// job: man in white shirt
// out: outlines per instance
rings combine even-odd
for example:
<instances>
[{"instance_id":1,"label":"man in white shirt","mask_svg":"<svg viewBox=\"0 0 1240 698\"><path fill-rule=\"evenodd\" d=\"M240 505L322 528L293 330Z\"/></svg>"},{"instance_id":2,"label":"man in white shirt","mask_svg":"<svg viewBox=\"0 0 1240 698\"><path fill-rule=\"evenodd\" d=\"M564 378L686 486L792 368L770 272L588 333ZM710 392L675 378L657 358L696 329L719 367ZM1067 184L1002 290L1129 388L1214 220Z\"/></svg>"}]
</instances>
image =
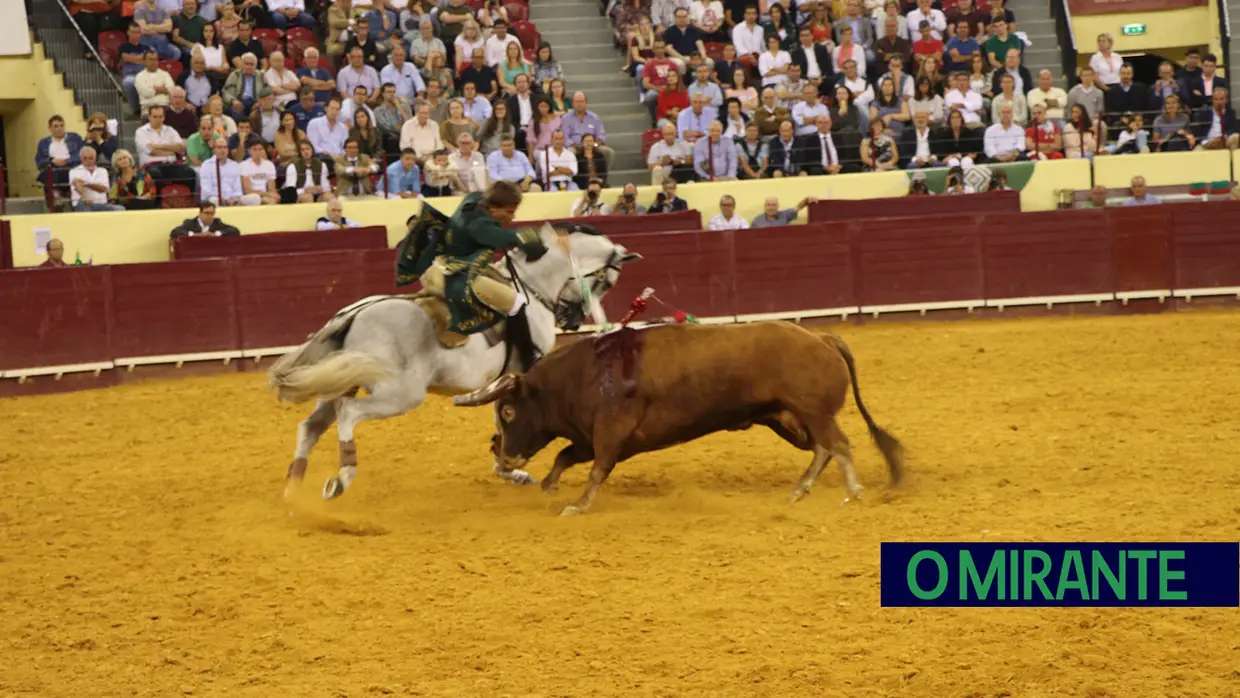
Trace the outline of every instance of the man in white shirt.
<instances>
[{"instance_id":1,"label":"man in white shirt","mask_svg":"<svg viewBox=\"0 0 1240 698\"><path fill-rule=\"evenodd\" d=\"M159 59L157 51L150 50L144 55L145 69L135 77L134 85L139 97L139 102L143 115L148 114L151 107L156 106L165 106L169 104L172 89L176 86L169 73L157 67Z\"/></svg>"},{"instance_id":2,"label":"man in white shirt","mask_svg":"<svg viewBox=\"0 0 1240 698\"><path fill-rule=\"evenodd\" d=\"M429 105L425 102L419 102L416 108L415 116L402 126L399 145L402 150L409 148L413 149L417 155L420 163L444 146L440 134L440 125L435 121L429 118Z\"/></svg>"},{"instance_id":3,"label":"man in white shirt","mask_svg":"<svg viewBox=\"0 0 1240 698\"><path fill-rule=\"evenodd\" d=\"M735 213L735 199L729 195L724 195L720 200L720 213L712 217L708 223L708 229L714 231L744 229L749 229L749 222Z\"/></svg>"},{"instance_id":4,"label":"man in white shirt","mask_svg":"<svg viewBox=\"0 0 1240 698\"><path fill-rule=\"evenodd\" d=\"M83 146L79 154L81 164L68 172L71 189L71 203L74 211L81 212L110 211L124 211L124 206L108 204L109 180L107 171L97 166L97 153L92 146Z\"/></svg>"},{"instance_id":5,"label":"man in white shirt","mask_svg":"<svg viewBox=\"0 0 1240 698\"><path fill-rule=\"evenodd\" d=\"M212 145L213 156L205 161L200 169L200 180L199 201L212 203L218 206L231 206L240 205L255 206L263 203L260 196L252 194L245 194L242 187L240 165L229 157L229 150L227 140L218 137Z\"/></svg>"},{"instance_id":6,"label":"man in white shirt","mask_svg":"<svg viewBox=\"0 0 1240 698\"><path fill-rule=\"evenodd\" d=\"M938 166L939 160L932 150L931 143L931 130L929 126L929 114L924 111L916 111L913 116L913 128L905 130L904 142L898 145L899 152L910 157L906 169L918 169ZM910 153L903 153L907 147Z\"/></svg>"},{"instance_id":7,"label":"man in white shirt","mask_svg":"<svg viewBox=\"0 0 1240 698\"><path fill-rule=\"evenodd\" d=\"M573 204L570 213L570 218L606 215L611 215L611 206L603 201L601 196L602 180L598 178L592 178L588 183L587 192Z\"/></svg>"},{"instance_id":8,"label":"man in white shirt","mask_svg":"<svg viewBox=\"0 0 1240 698\"><path fill-rule=\"evenodd\" d=\"M662 128L663 139L653 144L647 156L647 165L651 172L651 183L659 187L673 172L684 173L676 177L677 180L688 180L693 178L692 165L692 148L686 143L677 139L676 126L666 122Z\"/></svg>"},{"instance_id":9,"label":"man in white shirt","mask_svg":"<svg viewBox=\"0 0 1240 698\"><path fill-rule=\"evenodd\" d=\"M1013 112L1010 104L1005 104L1000 109L1000 121L986 129L984 136L984 153L992 160L999 162L1005 162L1024 161L1029 159L1025 153L1026 143L1026 131L1013 122Z\"/></svg>"},{"instance_id":10,"label":"man in white shirt","mask_svg":"<svg viewBox=\"0 0 1240 698\"><path fill-rule=\"evenodd\" d=\"M1065 107L1067 103L1067 92L1053 84L1053 76L1050 70L1044 69L1038 72L1037 86L1026 94L1027 104L1030 109L1039 105L1045 107L1047 119L1062 127L1065 119Z\"/></svg>"},{"instance_id":11,"label":"man in white shirt","mask_svg":"<svg viewBox=\"0 0 1240 698\"><path fill-rule=\"evenodd\" d=\"M578 172L578 163L576 153L571 149L565 147L565 139L562 131L557 130L551 136L551 147L547 149L541 149L535 152L536 166L541 173L544 184L550 183L547 191L575 191L579 189L572 179Z\"/></svg>"},{"instance_id":12,"label":"man in white shirt","mask_svg":"<svg viewBox=\"0 0 1240 698\"><path fill-rule=\"evenodd\" d=\"M285 63L285 55L279 51L273 51L269 57L269 68L264 74L265 82L271 89L275 99L275 104L282 108L292 104L297 99L301 84L300 80L294 71L288 69Z\"/></svg>"},{"instance_id":13,"label":"man in white shirt","mask_svg":"<svg viewBox=\"0 0 1240 698\"><path fill-rule=\"evenodd\" d=\"M818 116L829 115L829 111L825 104L821 103L818 98L818 88L807 84L802 91L802 101L796 104L792 109L792 116L795 126L795 132L797 136L804 136L812 134L816 129L816 120Z\"/></svg>"},{"instance_id":14,"label":"man in white shirt","mask_svg":"<svg viewBox=\"0 0 1240 698\"><path fill-rule=\"evenodd\" d=\"M942 40L947 26L947 22L944 14L941 10L933 9L931 0L917 0L918 7L909 12L907 16L907 23L910 34L910 42L915 43L921 40L921 21L929 22L931 29L931 33L935 39Z\"/></svg>"},{"instance_id":15,"label":"man in white shirt","mask_svg":"<svg viewBox=\"0 0 1240 698\"><path fill-rule=\"evenodd\" d=\"M761 53L766 50L765 31L757 22L758 11L756 5L750 5L745 8L744 22L735 26L732 32L732 42L736 49L738 57L750 55L755 62Z\"/></svg>"},{"instance_id":16,"label":"man in white shirt","mask_svg":"<svg viewBox=\"0 0 1240 698\"><path fill-rule=\"evenodd\" d=\"M343 216L343 203L338 199L333 199L327 203L327 215L319 218L316 224L316 230L332 230L348 228L357 228L361 227L359 223L348 219Z\"/></svg>"},{"instance_id":17,"label":"man in white shirt","mask_svg":"<svg viewBox=\"0 0 1240 698\"><path fill-rule=\"evenodd\" d=\"M158 187L172 183L181 184L193 191L195 180L195 172L189 166L176 163L177 156L185 152L185 146L183 140L176 130L165 124L164 107L156 106L151 108L148 117L148 123L139 128L135 134L135 140L139 165L147 168Z\"/></svg>"},{"instance_id":18,"label":"man in white shirt","mask_svg":"<svg viewBox=\"0 0 1240 698\"><path fill-rule=\"evenodd\" d=\"M953 88L945 95L944 100L945 109L960 111L963 116L965 125L971 128L976 128L982 125L980 113L983 106L981 95L970 90L968 76L961 72L953 74Z\"/></svg>"},{"instance_id":19,"label":"man in white shirt","mask_svg":"<svg viewBox=\"0 0 1240 698\"><path fill-rule=\"evenodd\" d=\"M367 89L363 86L359 85L354 88L352 97L345 100L341 106L339 118L351 128L354 126L354 116L359 108L367 112L372 127L376 126L375 115L373 111L367 104Z\"/></svg>"},{"instance_id":20,"label":"man in white shirt","mask_svg":"<svg viewBox=\"0 0 1240 698\"><path fill-rule=\"evenodd\" d=\"M502 19L496 19L493 24L491 36L485 41L484 50L486 65L492 68L496 68L505 61L508 44L515 43L520 48L520 41L514 36L507 33L508 27L506 22Z\"/></svg>"},{"instance_id":21,"label":"man in white shirt","mask_svg":"<svg viewBox=\"0 0 1240 698\"><path fill-rule=\"evenodd\" d=\"M240 172L242 184L243 195L258 196L261 204L280 204L280 199L276 185L276 172L274 164L267 159L266 148L263 143L257 140L252 140L248 146L250 157L240 164Z\"/></svg>"},{"instance_id":22,"label":"man in white shirt","mask_svg":"<svg viewBox=\"0 0 1240 698\"><path fill-rule=\"evenodd\" d=\"M390 55L390 61L379 74L381 84L393 84L396 88L396 95L412 102L416 97L426 92L426 86L419 72L412 63L406 61L406 52L401 44L397 42Z\"/></svg>"},{"instance_id":23,"label":"man in white shirt","mask_svg":"<svg viewBox=\"0 0 1240 698\"><path fill-rule=\"evenodd\" d=\"M853 105L859 109L861 114L868 114L869 106L874 98L874 92L872 88L862 75L858 73L857 62L851 59L844 62L844 77L842 84L848 88L853 98Z\"/></svg>"},{"instance_id":24,"label":"man in white shirt","mask_svg":"<svg viewBox=\"0 0 1240 698\"><path fill-rule=\"evenodd\" d=\"M306 131L308 137L316 151L328 163L335 156L344 154L344 146L348 136L349 126L340 118L340 100L334 97L327 103L325 115L313 119L308 123Z\"/></svg>"},{"instance_id":25,"label":"man in white shirt","mask_svg":"<svg viewBox=\"0 0 1240 698\"><path fill-rule=\"evenodd\" d=\"M457 150L449 155L449 163L456 165L462 186L461 194L488 190L489 176L484 158L475 148L474 138L468 133L461 133L458 138L457 144Z\"/></svg>"}]
</instances>

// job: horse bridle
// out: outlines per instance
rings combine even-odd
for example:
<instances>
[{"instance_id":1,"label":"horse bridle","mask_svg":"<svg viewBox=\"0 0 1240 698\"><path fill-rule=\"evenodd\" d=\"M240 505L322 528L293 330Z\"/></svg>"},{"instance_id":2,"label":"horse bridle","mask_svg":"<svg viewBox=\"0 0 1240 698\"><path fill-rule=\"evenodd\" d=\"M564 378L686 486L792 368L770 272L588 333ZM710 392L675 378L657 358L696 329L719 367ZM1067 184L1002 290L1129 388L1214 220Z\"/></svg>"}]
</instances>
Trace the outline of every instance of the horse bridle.
<instances>
[{"instance_id":1,"label":"horse bridle","mask_svg":"<svg viewBox=\"0 0 1240 698\"><path fill-rule=\"evenodd\" d=\"M576 302L564 300L563 297L569 288L576 282L575 278L569 279L560 290L554 300L548 298L541 292L525 283L517 272L511 255L505 255L505 261L510 278L527 296L532 297L557 318L562 307L573 307L580 310L586 302L584 298ZM583 275L582 280L596 281L601 278L603 286L597 293L601 295L613 288L614 284L608 280L607 273L611 271L621 272L619 261L620 255L614 246L607 263L596 270Z\"/></svg>"}]
</instances>

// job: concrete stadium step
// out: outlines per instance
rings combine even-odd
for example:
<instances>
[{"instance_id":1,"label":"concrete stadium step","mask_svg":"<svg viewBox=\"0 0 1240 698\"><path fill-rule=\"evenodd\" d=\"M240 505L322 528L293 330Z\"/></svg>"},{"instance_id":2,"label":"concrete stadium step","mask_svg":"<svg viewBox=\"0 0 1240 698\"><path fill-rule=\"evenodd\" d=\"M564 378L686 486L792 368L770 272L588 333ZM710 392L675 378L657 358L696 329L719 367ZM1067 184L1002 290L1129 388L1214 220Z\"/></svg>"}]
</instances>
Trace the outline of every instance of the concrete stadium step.
<instances>
[{"instance_id":1,"label":"concrete stadium step","mask_svg":"<svg viewBox=\"0 0 1240 698\"><path fill-rule=\"evenodd\" d=\"M649 112L636 104L635 99L631 107L636 107L636 111L623 111L609 110L605 126L609 132L613 131L620 132L638 132L640 141L640 134L651 127L651 120ZM605 110L599 109L596 113Z\"/></svg>"},{"instance_id":2,"label":"concrete stadium step","mask_svg":"<svg viewBox=\"0 0 1240 698\"><path fill-rule=\"evenodd\" d=\"M596 15L589 17L551 17L535 21L537 28L540 33L565 31L588 32L606 31L609 35L613 31L607 18Z\"/></svg>"},{"instance_id":3,"label":"concrete stadium step","mask_svg":"<svg viewBox=\"0 0 1240 698\"><path fill-rule=\"evenodd\" d=\"M1063 71L1060 66L1062 55L1057 45L1052 47L1026 49L1023 61L1036 81L1038 71L1044 68L1051 70L1052 75L1059 77Z\"/></svg>"},{"instance_id":4,"label":"concrete stadium step","mask_svg":"<svg viewBox=\"0 0 1240 698\"><path fill-rule=\"evenodd\" d=\"M575 62L585 60L616 60L620 54L611 44L565 45L552 42L553 50L556 59L560 61L562 65L569 62Z\"/></svg>"},{"instance_id":5,"label":"concrete stadium step","mask_svg":"<svg viewBox=\"0 0 1240 698\"><path fill-rule=\"evenodd\" d=\"M597 4L576 2L570 0L566 2L551 1L535 3L530 8L530 21L540 23L545 19L566 18L602 18Z\"/></svg>"},{"instance_id":6,"label":"concrete stadium step","mask_svg":"<svg viewBox=\"0 0 1240 698\"><path fill-rule=\"evenodd\" d=\"M564 66L565 78L570 90L579 89L589 89L591 94L594 90L628 88L633 91L633 99L636 100L636 84L632 77L619 72L620 63L616 62L615 70L602 73L588 73L573 69L572 65Z\"/></svg>"},{"instance_id":7,"label":"concrete stadium step","mask_svg":"<svg viewBox=\"0 0 1240 698\"><path fill-rule=\"evenodd\" d=\"M1018 30L1026 33L1032 40L1035 35L1049 35L1052 37L1056 37L1056 24L1054 18L1042 17L1032 17L1030 18L1018 18L1017 26Z\"/></svg>"},{"instance_id":8,"label":"concrete stadium step","mask_svg":"<svg viewBox=\"0 0 1240 698\"><path fill-rule=\"evenodd\" d=\"M596 88L591 81L588 93L590 105L604 105L629 106L638 105L637 96L636 81L630 78L626 78L628 81L626 85L616 87Z\"/></svg>"},{"instance_id":9,"label":"concrete stadium step","mask_svg":"<svg viewBox=\"0 0 1240 698\"><path fill-rule=\"evenodd\" d=\"M650 174L648 170L644 169L626 169L609 172L608 179L609 187L623 187L625 184L632 183L640 187L650 185ZM648 205L647 202L639 201L644 205Z\"/></svg>"}]
</instances>

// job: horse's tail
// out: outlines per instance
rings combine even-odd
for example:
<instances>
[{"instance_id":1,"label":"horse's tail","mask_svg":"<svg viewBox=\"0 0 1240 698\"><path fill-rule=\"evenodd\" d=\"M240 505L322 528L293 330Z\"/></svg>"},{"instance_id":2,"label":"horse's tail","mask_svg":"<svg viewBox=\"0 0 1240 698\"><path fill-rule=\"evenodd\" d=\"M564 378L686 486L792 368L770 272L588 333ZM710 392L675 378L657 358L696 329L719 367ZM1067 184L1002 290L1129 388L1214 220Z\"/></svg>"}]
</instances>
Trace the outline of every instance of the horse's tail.
<instances>
[{"instance_id":1,"label":"horse's tail","mask_svg":"<svg viewBox=\"0 0 1240 698\"><path fill-rule=\"evenodd\" d=\"M899 484L903 476L904 468L903 447L899 440L875 422L864 405L860 394L854 358L846 343L838 337L827 335L822 338L838 350L846 363L856 405L867 426L872 437L887 463L893 484Z\"/></svg>"},{"instance_id":2,"label":"horse's tail","mask_svg":"<svg viewBox=\"0 0 1240 698\"><path fill-rule=\"evenodd\" d=\"M308 365L301 365L284 370L278 376L274 372L270 377L271 386L277 390L278 399L300 404L314 398L329 400L337 398L360 386L370 386L388 375L388 369L373 356L355 351L343 350L330 353L323 358Z\"/></svg>"}]
</instances>

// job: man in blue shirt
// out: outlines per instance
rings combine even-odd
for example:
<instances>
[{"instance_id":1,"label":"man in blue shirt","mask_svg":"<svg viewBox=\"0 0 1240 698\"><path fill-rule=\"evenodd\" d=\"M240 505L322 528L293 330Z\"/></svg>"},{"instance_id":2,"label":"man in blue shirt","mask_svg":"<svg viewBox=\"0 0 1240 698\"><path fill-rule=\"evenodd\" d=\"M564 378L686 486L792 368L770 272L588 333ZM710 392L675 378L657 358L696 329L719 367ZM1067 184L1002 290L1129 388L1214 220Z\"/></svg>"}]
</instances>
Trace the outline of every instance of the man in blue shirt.
<instances>
[{"instance_id":1,"label":"man in blue shirt","mask_svg":"<svg viewBox=\"0 0 1240 698\"><path fill-rule=\"evenodd\" d=\"M141 43L142 31L140 26L134 22L127 29L127 41L119 46L118 53L118 64L122 79L122 85L123 91L135 114L141 109L135 83L136 76L145 69L144 58L147 48Z\"/></svg>"},{"instance_id":2,"label":"man in blue shirt","mask_svg":"<svg viewBox=\"0 0 1240 698\"><path fill-rule=\"evenodd\" d=\"M304 67L299 68L296 73L303 87L314 89L314 101L324 105L334 94L336 87L336 82L328 70L319 66L319 52L313 47L306 50L303 56Z\"/></svg>"},{"instance_id":3,"label":"man in blue shirt","mask_svg":"<svg viewBox=\"0 0 1240 698\"><path fill-rule=\"evenodd\" d=\"M1123 206L1138 206L1160 204L1161 202L1159 198L1151 194L1147 193L1147 185L1144 176L1137 176L1132 178L1130 186L1132 197L1123 202Z\"/></svg>"},{"instance_id":4,"label":"man in blue shirt","mask_svg":"<svg viewBox=\"0 0 1240 698\"><path fill-rule=\"evenodd\" d=\"M956 35L949 39L944 48L944 61L947 72L959 71L970 72L972 55L980 51L980 47L977 41L970 36L970 25L962 20L955 25Z\"/></svg>"},{"instance_id":5,"label":"man in blue shirt","mask_svg":"<svg viewBox=\"0 0 1240 698\"><path fill-rule=\"evenodd\" d=\"M401 158L387 167L385 175L385 187L387 198L421 198L421 173L417 163L417 157L415 151L409 147L401 151Z\"/></svg>"},{"instance_id":6,"label":"man in blue shirt","mask_svg":"<svg viewBox=\"0 0 1240 698\"><path fill-rule=\"evenodd\" d=\"M325 115L324 107L315 101L315 91L309 88L303 88L299 94L299 101L289 107L287 111L295 116L297 128L305 132L311 120Z\"/></svg>"},{"instance_id":7,"label":"man in blue shirt","mask_svg":"<svg viewBox=\"0 0 1240 698\"><path fill-rule=\"evenodd\" d=\"M666 29L662 37L666 45L668 55L677 63L681 73L685 73L687 67L694 67L699 63L703 62L713 67L713 60L706 56L705 45L697 28L689 24L688 10L683 8L678 8L674 14L674 24Z\"/></svg>"}]
</instances>

